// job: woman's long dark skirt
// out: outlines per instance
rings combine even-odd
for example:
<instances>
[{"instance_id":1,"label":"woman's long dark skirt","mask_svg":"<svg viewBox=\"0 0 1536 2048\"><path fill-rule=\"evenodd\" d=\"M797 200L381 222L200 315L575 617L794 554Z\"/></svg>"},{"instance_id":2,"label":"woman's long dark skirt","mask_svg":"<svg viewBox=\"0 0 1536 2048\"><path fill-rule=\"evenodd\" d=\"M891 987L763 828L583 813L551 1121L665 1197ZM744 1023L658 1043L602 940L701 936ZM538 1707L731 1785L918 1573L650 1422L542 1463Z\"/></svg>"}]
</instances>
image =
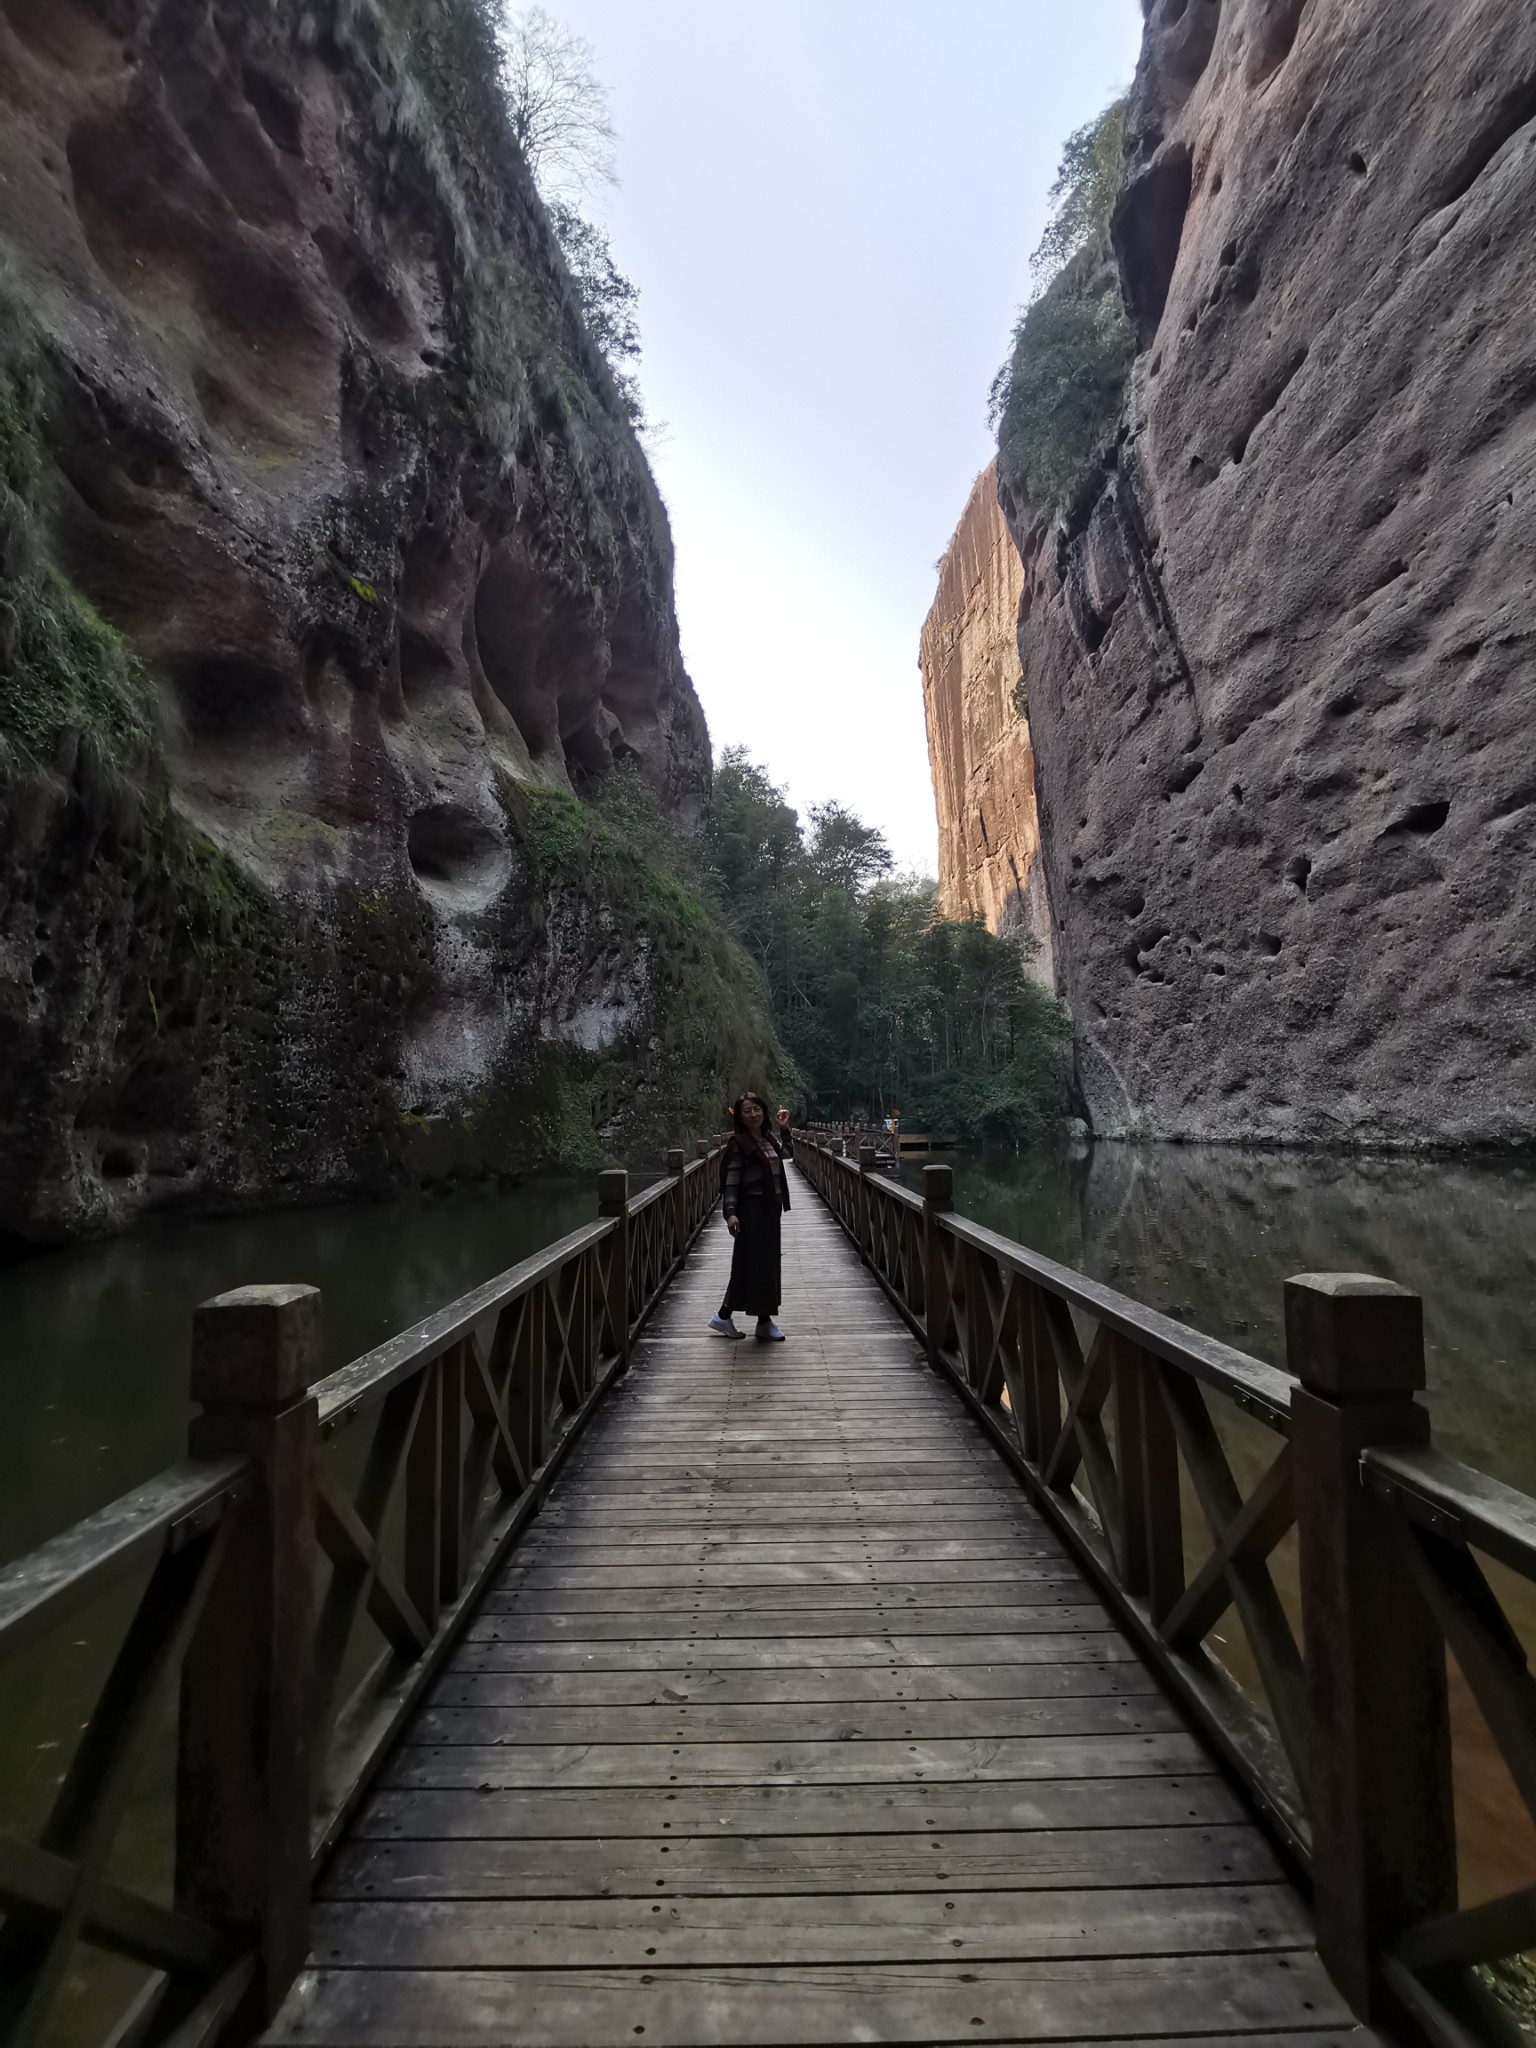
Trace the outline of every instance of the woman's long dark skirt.
<instances>
[{"instance_id":1,"label":"woman's long dark skirt","mask_svg":"<svg viewBox=\"0 0 1536 2048\"><path fill-rule=\"evenodd\" d=\"M738 1310L761 1319L771 1318L779 1309L781 1292L781 1206L777 1197L748 1192L742 1195L739 1210L740 1228L734 1240L730 1278L722 1312L728 1315Z\"/></svg>"}]
</instances>

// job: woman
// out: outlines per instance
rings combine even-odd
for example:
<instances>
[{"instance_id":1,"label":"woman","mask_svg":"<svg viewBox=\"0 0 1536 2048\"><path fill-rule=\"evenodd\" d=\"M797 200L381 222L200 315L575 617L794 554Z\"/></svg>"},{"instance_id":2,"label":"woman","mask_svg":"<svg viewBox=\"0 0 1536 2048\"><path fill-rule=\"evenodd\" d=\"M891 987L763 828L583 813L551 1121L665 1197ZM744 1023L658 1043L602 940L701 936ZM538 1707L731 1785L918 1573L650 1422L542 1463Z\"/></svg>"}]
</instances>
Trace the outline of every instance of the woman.
<instances>
[{"instance_id":1,"label":"woman","mask_svg":"<svg viewBox=\"0 0 1536 2048\"><path fill-rule=\"evenodd\" d=\"M734 1241L729 1285L720 1309L707 1326L716 1334L737 1340L745 1337L731 1319L737 1308L756 1317L756 1340L762 1342L783 1342L785 1337L773 1320L779 1306L781 1287L781 1216L791 1205L783 1159L794 1156L788 1132L789 1112L781 1108L777 1114L777 1130L771 1127L763 1099L750 1090L739 1098L731 1110L733 1129L725 1150L722 1173L722 1204L726 1225Z\"/></svg>"}]
</instances>

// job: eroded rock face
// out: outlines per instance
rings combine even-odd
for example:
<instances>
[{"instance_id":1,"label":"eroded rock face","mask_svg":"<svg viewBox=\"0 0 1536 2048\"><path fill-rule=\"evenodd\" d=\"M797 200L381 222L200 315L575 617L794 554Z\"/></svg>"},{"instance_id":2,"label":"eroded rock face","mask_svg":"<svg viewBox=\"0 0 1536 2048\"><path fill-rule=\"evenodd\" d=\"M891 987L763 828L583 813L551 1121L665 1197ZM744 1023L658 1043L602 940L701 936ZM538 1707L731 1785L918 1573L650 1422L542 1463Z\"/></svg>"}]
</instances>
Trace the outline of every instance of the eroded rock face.
<instances>
[{"instance_id":1,"label":"eroded rock face","mask_svg":"<svg viewBox=\"0 0 1536 2048\"><path fill-rule=\"evenodd\" d=\"M920 646L928 746L939 824L939 905L945 917L982 919L993 932L1031 933L1039 943L1032 971L1051 980L1052 926L1038 854L1034 764L1027 720L1020 715L1015 693L1021 680L1016 629L1024 572L999 506L995 467L979 476L941 565L938 591L922 632Z\"/></svg>"},{"instance_id":2,"label":"eroded rock face","mask_svg":"<svg viewBox=\"0 0 1536 2048\"><path fill-rule=\"evenodd\" d=\"M137 801L84 749L1 764L0 969L0 1230L50 1236L112 1226L161 1201L244 1200L393 1184L415 1145L462 1127L477 1171L552 1151L533 1115L542 1048L636 1046L635 1091L660 1084L659 964L642 911L606 900L602 878L569 874L570 792L628 761L684 826L697 818L709 776L707 731L678 653L667 520L607 369L587 339L543 215L519 163L455 168L422 83L372 0L0 0L0 255L52 362L53 547L72 580L139 653L160 694L163 756L126 765Z\"/></svg>"},{"instance_id":3,"label":"eroded rock face","mask_svg":"<svg viewBox=\"0 0 1536 2048\"><path fill-rule=\"evenodd\" d=\"M1155 0L1132 109L1132 173L1114 225L1122 272L1143 345L1117 464L1061 528L1015 499L1005 507L1027 565L1019 622L1060 973L1075 1019L1081 1087L1100 1131L1272 1140L1521 1143L1536 1133L1536 754L1531 735L1536 648L1536 235L1536 6L1517 0Z\"/></svg>"}]
</instances>

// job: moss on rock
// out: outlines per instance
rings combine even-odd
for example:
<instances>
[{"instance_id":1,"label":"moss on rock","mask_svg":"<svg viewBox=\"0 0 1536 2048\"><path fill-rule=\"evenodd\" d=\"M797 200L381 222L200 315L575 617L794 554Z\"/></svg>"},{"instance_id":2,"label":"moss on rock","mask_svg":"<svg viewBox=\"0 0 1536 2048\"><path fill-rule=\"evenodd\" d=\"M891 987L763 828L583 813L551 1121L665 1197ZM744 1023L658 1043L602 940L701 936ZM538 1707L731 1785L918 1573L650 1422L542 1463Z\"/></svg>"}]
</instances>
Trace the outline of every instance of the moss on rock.
<instances>
[{"instance_id":1,"label":"moss on rock","mask_svg":"<svg viewBox=\"0 0 1536 2048\"><path fill-rule=\"evenodd\" d=\"M45 149L0 192L0 233L40 292L29 310L13 269L0 274L0 1063L13 1082L0 1106L0 1234L53 1239L114 1228L155 1207L226 1208L621 1157L639 1164L714 1126L728 1091L783 1075L761 983L706 904L675 818L696 815L708 788L708 738L677 647L668 525L623 399L589 334L547 219L473 54L493 10L479 0L137 0L123 17L134 60L90 88L89 120L116 142L80 174L106 212L144 200L143 244L122 276L81 211L79 243L36 236ZM161 148L193 167L173 234L154 210ZM226 175L260 184L261 227L220 192ZM435 851L470 877L443 881L416 831L422 817L442 827ZM250 144L237 170L207 140L226 130ZM603 772L613 758L643 759L647 784ZM587 689L587 723L574 733L566 699ZM227 290L234 275L270 280L269 293ZM0 84L0 119L32 120Z\"/></svg>"},{"instance_id":2,"label":"moss on rock","mask_svg":"<svg viewBox=\"0 0 1536 2048\"><path fill-rule=\"evenodd\" d=\"M86 738L109 760L132 760L152 737L154 696L146 675L124 638L113 631L52 561L44 537L48 521L47 488L52 474L46 443L49 372L44 350L12 274L0 263L0 736L38 762L50 762L64 740Z\"/></svg>"}]
</instances>

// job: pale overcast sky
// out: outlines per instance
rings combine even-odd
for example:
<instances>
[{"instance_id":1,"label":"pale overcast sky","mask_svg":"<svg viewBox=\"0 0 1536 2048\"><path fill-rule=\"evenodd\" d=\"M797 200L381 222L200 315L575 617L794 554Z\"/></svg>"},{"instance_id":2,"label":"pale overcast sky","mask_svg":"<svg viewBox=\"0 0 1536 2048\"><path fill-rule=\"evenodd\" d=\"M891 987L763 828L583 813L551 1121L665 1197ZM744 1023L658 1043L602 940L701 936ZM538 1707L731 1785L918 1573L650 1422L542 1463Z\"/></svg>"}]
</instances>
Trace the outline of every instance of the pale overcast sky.
<instances>
[{"instance_id":1,"label":"pale overcast sky","mask_svg":"<svg viewBox=\"0 0 1536 2048\"><path fill-rule=\"evenodd\" d=\"M785 0L749 7L732 0L545 0L547 11L592 42L619 132L620 188L590 208L610 229L616 261L641 289L642 383L651 417L668 425L651 454L675 533L683 648L718 750L743 742L801 806L837 797L885 832L901 864L935 872L936 836L916 651L941 556L975 476L991 456L985 398L1026 285L1063 139L1131 80L1141 33L1139 0Z\"/></svg>"}]
</instances>

